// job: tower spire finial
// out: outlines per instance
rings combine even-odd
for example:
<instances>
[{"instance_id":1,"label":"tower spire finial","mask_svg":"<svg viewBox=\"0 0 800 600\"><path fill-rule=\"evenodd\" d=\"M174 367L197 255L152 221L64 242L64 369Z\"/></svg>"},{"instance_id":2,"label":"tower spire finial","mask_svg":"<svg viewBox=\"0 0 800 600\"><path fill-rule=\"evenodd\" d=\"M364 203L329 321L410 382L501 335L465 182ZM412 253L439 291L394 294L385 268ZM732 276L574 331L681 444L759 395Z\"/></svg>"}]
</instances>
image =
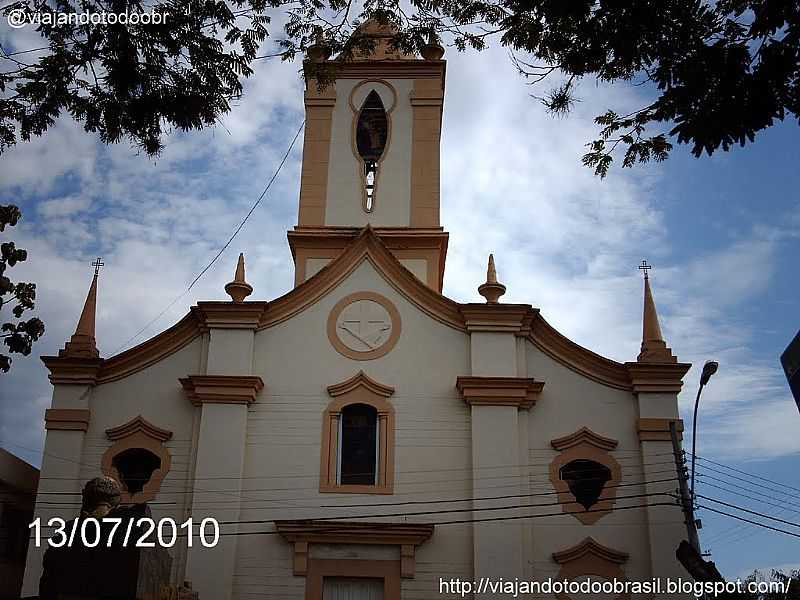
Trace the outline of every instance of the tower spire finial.
<instances>
[{"instance_id":1,"label":"tower spire finial","mask_svg":"<svg viewBox=\"0 0 800 600\"><path fill-rule=\"evenodd\" d=\"M496 304L501 296L505 294L506 288L504 285L498 282L495 264L493 254L490 254L488 260L486 282L479 287L478 291L486 300L488 304Z\"/></svg>"},{"instance_id":2,"label":"tower spire finial","mask_svg":"<svg viewBox=\"0 0 800 600\"><path fill-rule=\"evenodd\" d=\"M96 347L95 331L97 292L97 285L100 269L104 264L99 256L96 261L90 264L95 268L93 278L78 322L74 333L59 354L61 356L80 358L99 358L99 352Z\"/></svg>"},{"instance_id":3,"label":"tower spire finial","mask_svg":"<svg viewBox=\"0 0 800 600\"><path fill-rule=\"evenodd\" d=\"M240 253L235 272L234 280L225 285L225 292L232 297L233 302L239 303L243 302L245 298L251 294L253 290L252 286L247 283L245 279L245 265L243 253Z\"/></svg>"},{"instance_id":4,"label":"tower spire finial","mask_svg":"<svg viewBox=\"0 0 800 600\"><path fill-rule=\"evenodd\" d=\"M656 307L653 297L648 274L648 270L653 267L644 260L638 268L644 271L644 294L643 317L643 328L641 350L637 358L637 362L664 363L674 363L678 360L673 354L663 338Z\"/></svg>"}]
</instances>

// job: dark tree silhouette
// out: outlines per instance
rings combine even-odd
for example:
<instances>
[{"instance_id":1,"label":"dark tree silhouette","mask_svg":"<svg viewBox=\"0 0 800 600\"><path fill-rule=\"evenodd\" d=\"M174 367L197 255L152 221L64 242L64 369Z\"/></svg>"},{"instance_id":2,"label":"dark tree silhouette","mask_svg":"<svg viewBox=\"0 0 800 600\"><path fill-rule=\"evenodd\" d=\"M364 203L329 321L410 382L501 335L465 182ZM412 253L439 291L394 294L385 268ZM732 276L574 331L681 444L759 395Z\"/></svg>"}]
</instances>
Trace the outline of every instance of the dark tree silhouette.
<instances>
[{"instance_id":1,"label":"dark tree silhouette","mask_svg":"<svg viewBox=\"0 0 800 600\"><path fill-rule=\"evenodd\" d=\"M13 318L0 326L0 336L9 353L18 353L26 356L30 354L33 343L43 335L45 327L42 321L35 317L24 321L20 319L24 312L34 308L36 289L35 283L12 282L6 275L6 270L27 259L27 250L16 248L14 242L10 241L0 244L0 311L9 306ZM4 231L6 226L15 226L22 216L18 207L12 205L0 206L0 232ZM0 371L8 373L12 360L8 355L0 351Z\"/></svg>"},{"instance_id":2,"label":"dark tree silhouette","mask_svg":"<svg viewBox=\"0 0 800 600\"><path fill-rule=\"evenodd\" d=\"M215 123L242 91L241 78L249 76L272 15L286 16L276 54L288 59L316 44L346 59L374 43L357 28L369 17L398 28L393 43L402 50L421 50L433 37L462 49L498 44L509 49L514 64L536 89L533 94L555 115L570 111L582 79L636 86L645 91L645 106L624 115L608 106L598 106L598 138L589 144L583 162L603 177L618 154L624 166L667 158L675 142L689 145L697 157L754 141L756 134L786 118L800 116L800 4L795 0L414 0L368 0L357 10L351 0L190 0L160 0L146 6L166 16L163 25L39 25L49 51L46 55L13 53L2 57L13 66L0 75L0 150L45 132L59 114L66 112L107 143L128 138L150 154L159 153L165 131L199 129ZM31 15L59 11L101 12L108 3L98 0L19 0L6 7L4 13L21 8ZM112 0L112 10L142 11L145 3L128 0ZM553 89L540 91L544 79L558 79ZM315 73L322 84L327 75Z\"/></svg>"}]
</instances>

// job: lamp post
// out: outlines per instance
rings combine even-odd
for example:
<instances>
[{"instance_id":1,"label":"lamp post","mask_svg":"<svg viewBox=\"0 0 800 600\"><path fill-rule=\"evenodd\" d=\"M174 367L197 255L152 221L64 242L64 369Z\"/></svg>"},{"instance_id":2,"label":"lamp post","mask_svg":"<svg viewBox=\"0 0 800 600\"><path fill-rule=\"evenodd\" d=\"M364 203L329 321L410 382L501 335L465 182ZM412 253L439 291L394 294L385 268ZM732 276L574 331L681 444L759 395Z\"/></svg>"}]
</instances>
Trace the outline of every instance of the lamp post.
<instances>
[{"instance_id":1,"label":"lamp post","mask_svg":"<svg viewBox=\"0 0 800 600\"><path fill-rule=\"evenodd\" d=\"M691 471L691 494L692 504L694 504L695 496L695 471L696 449L697 425L697 418L699 402L703 388L709 381L712 375L715 374L719 366L718 362L710 360L704 364L701 375L699 388L698 389L694 409L692 428L692 448Z\"/></svg>"}]
</instances>

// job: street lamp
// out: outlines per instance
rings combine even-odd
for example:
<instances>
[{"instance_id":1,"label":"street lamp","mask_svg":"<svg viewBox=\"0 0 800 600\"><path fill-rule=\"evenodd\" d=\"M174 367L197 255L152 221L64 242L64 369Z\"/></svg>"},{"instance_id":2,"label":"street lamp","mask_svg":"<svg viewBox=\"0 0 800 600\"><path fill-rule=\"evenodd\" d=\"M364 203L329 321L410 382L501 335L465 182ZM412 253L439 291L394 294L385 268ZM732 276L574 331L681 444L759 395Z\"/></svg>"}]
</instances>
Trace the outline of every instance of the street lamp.
<instances>
[{"instance_id":1,"label":"street lamp","mask_svg":"<svg viewBox=\"0 0 800 600\"><path fill-rule=\"evenodd\" d=\"M693 504L695 497L695 471L696 449L697 423L697 416L699 403L702 391L704 387L709 381L712 375L715 374L719 366L718 362L710 360L704 364L700 379L700 385L698 389L695 403L692 428L692 448L691 471L691 494Z\"/></svg>"}]
</instances>

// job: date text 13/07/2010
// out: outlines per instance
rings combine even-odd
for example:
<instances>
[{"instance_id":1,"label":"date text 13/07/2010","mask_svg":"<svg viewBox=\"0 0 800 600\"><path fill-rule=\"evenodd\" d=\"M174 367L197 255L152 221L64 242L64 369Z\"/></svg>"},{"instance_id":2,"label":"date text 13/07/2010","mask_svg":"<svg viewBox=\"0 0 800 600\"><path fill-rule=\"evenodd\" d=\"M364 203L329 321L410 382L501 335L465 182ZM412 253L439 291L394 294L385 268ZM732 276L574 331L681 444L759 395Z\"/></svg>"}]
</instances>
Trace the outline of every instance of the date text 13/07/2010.
<instances>
[{"instance_id":1,"label":"date text 13/07/2010","mask_svg":"<svg viewBox=\"0 0 800 600\"><path fill-rule=\"evenodd\" d=\"M43 542L54 548L69 547L80 545L88 548L107 547L118 545L125 547L133 546L143 548L159 546L167 548L175 546L179 538L185 538L188 547L192 547L195 542L195 532L201 546L210 548L216 546L219 541L220 531L218 520L208 517L196 524L191 517L179 525L173 518L164 518L157 520L146 517L135 519L125 519L126 523L120 518L106 517L98 519L92 517L76 519L69 522L59 517L53 517L47 521L47 525L42 525L41 518L36 518L28 527L33 530L33 539L36 547L41 547ZM51 533L42 537L42 528L53 529Z\"/></svg>"}]
</instances>

